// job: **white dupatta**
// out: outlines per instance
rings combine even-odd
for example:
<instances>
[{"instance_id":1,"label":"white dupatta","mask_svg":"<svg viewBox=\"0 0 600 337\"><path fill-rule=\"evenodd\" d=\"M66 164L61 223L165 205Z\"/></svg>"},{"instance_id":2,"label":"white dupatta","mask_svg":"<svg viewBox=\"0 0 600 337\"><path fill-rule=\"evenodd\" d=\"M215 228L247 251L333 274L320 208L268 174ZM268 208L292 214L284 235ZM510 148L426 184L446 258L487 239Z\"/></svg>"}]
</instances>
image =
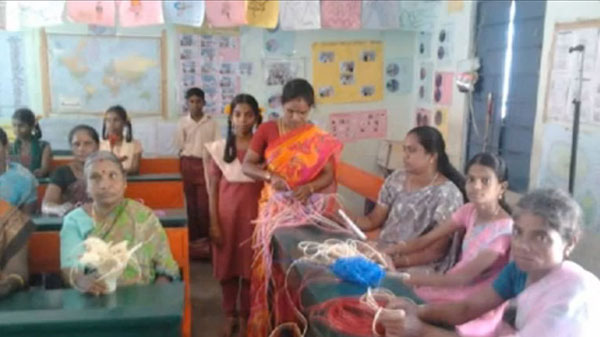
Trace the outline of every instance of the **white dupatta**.
<instances>
[{"instance_id":1,"label":"white dupatta","mask_svg":"<svg viewBox=\"0 0 600 337\"><path fill-rule=\"evenodd\" d=\"M226 163L223 157L226 143L226 139L222 139L209 143L205 144L205 147L208 151L212 159L217 165L222 172L225 179L230 182L250 183L255 182L255 180L245 175L242 171L242 165L240 161L236 158L230 163Z\"/></svg>"},{"instance_id":2,"label":"white dupatta","mask_svg":"<svg viewBox=\"0 0 600 337\"><path fill-rule=\"evenodd\" d=\"M565 260L561 265L538 281L528 286L516 299L517 303L516 332L512 334L501 334L502 337L514 336L527 337L595 337L600 336L600 282L598 278L575 263Z\"/></svg>"}]
</instances>

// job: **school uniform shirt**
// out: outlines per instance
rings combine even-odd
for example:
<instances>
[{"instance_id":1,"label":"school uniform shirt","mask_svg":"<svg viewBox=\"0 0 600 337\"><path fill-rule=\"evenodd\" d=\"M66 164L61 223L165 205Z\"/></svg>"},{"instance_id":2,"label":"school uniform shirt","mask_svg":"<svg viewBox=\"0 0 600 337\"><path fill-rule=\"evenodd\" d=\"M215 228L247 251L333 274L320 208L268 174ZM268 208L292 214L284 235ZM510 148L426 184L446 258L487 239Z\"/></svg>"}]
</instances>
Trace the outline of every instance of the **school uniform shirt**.
<instances>
[{"instance_id":1,"label":"school uniform shirt","mask_svg":"<svg viewBox=\"0 0 600 337\"><path fill-rule=\"evenodd\" d=\"M137 140L133 140L130 142L123 141L121 144L113 146L111 150L110 141L108 140L102 140L100 143L100 150L109 151L116 155L119 158L126 156L127 158L122 164L123 168L127 171L129 171L131 167L133 159L135 156L142 153L142 147L141 143Z\"/></svg>"},{"instance_id":2,"label":"school uniform shirt","mask_svg":"<svg viewBox=\"0 0 600 337\"><path fill-rule=\"evenodd\" d=\"M205 144L212 142L221 138L218 130L218 126L216 122L211 116L205 114L197 123L189 114L179 119L175 139L177 147L180 151L180 156L185 157L189 157L204 158L208 154L205 148Z\"/></svg>"}]
</instances>

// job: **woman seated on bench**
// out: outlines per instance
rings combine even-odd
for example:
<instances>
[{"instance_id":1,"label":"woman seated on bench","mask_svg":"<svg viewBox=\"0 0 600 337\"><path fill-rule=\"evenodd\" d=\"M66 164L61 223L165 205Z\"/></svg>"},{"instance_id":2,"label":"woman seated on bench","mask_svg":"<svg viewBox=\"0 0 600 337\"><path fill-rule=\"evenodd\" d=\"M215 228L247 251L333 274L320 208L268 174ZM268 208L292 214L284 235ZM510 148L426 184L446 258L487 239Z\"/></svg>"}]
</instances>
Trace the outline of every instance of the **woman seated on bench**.
<instances>
[{"instance_id":1,"label":"woman seated on bench","mask_svg":"<svg viewBox=\"0 0 600 337\"><path fill-rule=\"evenodd\" d=\"M100 151L89 156L84 165L84 175L86 179L87 190L93 201L77 208L65 216L60 236L61 252L61 268L66 282L97 295L106 292L105 282L97 280L98 275L79 272L77 258L83 251L82 242L89 237L96 237L108 242L118 243L124 240L128 241L128 250L142 242L141 247L134 252L133 257L137 260L137 264L130 261L117 281L117 285L144 284L155 282L167 282L174 279L179 279L179 268L172 256L166 234L160 222L151 209L133 200L123 198L126 187L126 175L119 159L112 152Z\"/></svg>"},{"instance_id":2,"label":"woman seated on bench","mask_svg":"<svg viewBox=\"0 0 600 337\"><path fill-rule=\"evenodd\" d=\"M579 238L582 212L575 200L565 192L555 189L535 190L524 196L517 205L511 248L514 261L507 265L493 283L464 299L456 302L427 304L418 307L399 298L390 308L405 309L405 315L397 311L382 311L379 321L385 327L386 337L431 337L460 336L455 332L440 329L431 324L458 325L477 317L508 300L514 299L516 303L516 320L497 330L492 336L547 337L588 337L597 336L600 329L600 282L597 277L577 264L567 260Z\"/></svg>"},{"instance_id":3,"label":"woman seated on bench","mask_svg":"<svg viewBox=\"0 0 600 337\"><path fill-rule=\"evenodd\" d=\"M50 176L50 182L45 192L42 204L42 213L47 214L62 216L80 204L89 201L89 198L86 191L85 180L83 176L83 168L86 158L91 154L99 150L99 137L95 129L87 125L78 125L70 131L68 138L73 154L73 161L66 165L61 166L55 169Z\"/></svg>"},{"instance_id":4,"label":"woman seated on bench","mask_svg":"<svg viewBox=\"0 0 600 337\"><path fill-rule=\"evenodd\" d=\"M448 219L463 204L465 179L450 163L445 150L445 143L439 131L432 127L424 126L412 129L404 139L404 170L393 172L385 181L380 191L379 199L373 211L366 216L354 217L354 220L360 228L366 231L382 228L379 239L384 249L391 250L402 242L422 236ZM425 249L406 255L402 255L402 259L393 262L398 267L422 266L421 269L444 272L450 268L456 261L459 248L459 241L456 234L451 241L444 237Z\"/></svg>"}]
</instances>

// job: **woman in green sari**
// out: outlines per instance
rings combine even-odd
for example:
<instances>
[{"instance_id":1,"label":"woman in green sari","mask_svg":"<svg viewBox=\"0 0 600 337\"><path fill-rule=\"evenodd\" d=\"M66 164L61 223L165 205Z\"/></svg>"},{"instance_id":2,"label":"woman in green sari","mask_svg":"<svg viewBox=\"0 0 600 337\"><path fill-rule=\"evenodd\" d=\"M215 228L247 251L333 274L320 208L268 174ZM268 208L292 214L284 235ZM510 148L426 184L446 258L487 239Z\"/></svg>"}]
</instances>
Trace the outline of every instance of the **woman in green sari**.
<instances>
[{"instance_id":1,"label":"woman in green sari","mask_svg":"<svg viewBox=\"0 0 600 337\"><path fill-rule=\"evenodd\" d=\"M141 242L141 247L135 251L127 266L117 281L117 285L146 284L157 282L166 282L179 278L179 268L172 256L166 234L159 221L151 209L133 200L123 198L126 187L126 175L117 157L110 152L100 151L91 155L85 162L84 173L87 183L87 191L93 201L77 208L65 216L61 233L61 267L65 280L71 285L90 293L98 295L106 292L106 284L96 279L100 276L90 271L82 271L79 267L78 257L83 253L83 241L89 237L95 237L108 242L118 243L125 240L129 250Z\"/></svg>"}]
</instances>

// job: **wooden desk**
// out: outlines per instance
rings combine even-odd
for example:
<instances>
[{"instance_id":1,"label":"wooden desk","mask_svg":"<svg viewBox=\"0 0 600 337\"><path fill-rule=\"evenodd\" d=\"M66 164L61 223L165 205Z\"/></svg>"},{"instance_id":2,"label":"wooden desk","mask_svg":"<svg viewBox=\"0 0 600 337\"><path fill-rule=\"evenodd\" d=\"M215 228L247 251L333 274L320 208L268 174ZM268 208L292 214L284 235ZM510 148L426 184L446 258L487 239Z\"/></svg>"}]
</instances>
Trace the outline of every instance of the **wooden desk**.
<instances>
[{"instance_id":1,"label":"wooden desk","mask_svg":"<svg viewBox=\"0 0 600 337\"><path fill-rule=\"evenodd\" d=\"M163 227L168 228L181 228L187 226L187 214L185 209L166 209L162 210L155 210L154 213L159 219ZM36 231L40 232L53 231L59 231L62 227L63 217L50 216L42 215L44 216L31 217L36 226Z\"/></svg>"},{"instance_id":2,"label":"wooden desk","mask_svg":"<svg viewBox=\"0 0 600 337\"><path fill-rule=\"evenodd\" d=\"M147 174L131 175L127 176L127 182L145 182L168 181L182 181L181 173L153 173L151 174ZM47 184L51 181L49 177L45 177L43 178L38 178L38 184L43 185Z\"/></svg>"},{"instance_id":3,"label":"wooden desk","mask_svg":"<svg viewBox=\"0 0 600 337\"><path fill-rule=\"evenodd\" d=\"M180 336L184 301L184 284L179 281L168 284L155 284L143 286L133 286L118 288L115 293L98 297L83 294L73 289L49 290L35 290L16 293L0 302L0 329L3 337L13 336L80 337L113 336Z\"/></svg>"},{"instance_id":4,"label":"wooden desk","mask_svg":"<svg viewBox=\"0 0 600 337\"><path fill-rule=\"evenodd\" d=\"M191 337L191 297L189 281L190 275L187 221L187 216L184 209L168 209L155 211L165 229L173 257L181 268L183 278L185 285L185 310L183 318L183 337ZM36 225L36 230L30 238L29 245L29 270L31 274L40 274L45 273L60 274L60 242L59 231L62 226L62 218L44 216L44 217L31 218Z\"/></svg>"}]
</instances>

